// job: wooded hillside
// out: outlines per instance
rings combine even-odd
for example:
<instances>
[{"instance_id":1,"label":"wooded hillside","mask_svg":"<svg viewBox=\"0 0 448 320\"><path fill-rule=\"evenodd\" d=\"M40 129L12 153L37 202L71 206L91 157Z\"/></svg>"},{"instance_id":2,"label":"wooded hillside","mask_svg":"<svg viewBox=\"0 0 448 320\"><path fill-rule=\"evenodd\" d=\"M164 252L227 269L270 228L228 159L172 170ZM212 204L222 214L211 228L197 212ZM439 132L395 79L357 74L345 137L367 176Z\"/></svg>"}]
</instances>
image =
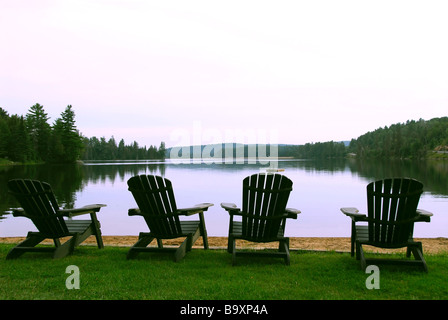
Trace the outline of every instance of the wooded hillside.
<instances>
[{"instance_id":1,"label":"wooded hillside","mask_svg":"<svg viewBox=\"0 0 448 320\"><path fill-rule=\"evenodd\" d=\"M412 120L405 123L400 123L394 124L388 127L380 128L365 134L351 141L347 152L355 153L358 157L381 158L419 158L426 157L429 151L448 151L448 117L441 118L436 118L426 121L422 119L416 121Z\"/></svg>"}]
</instances>

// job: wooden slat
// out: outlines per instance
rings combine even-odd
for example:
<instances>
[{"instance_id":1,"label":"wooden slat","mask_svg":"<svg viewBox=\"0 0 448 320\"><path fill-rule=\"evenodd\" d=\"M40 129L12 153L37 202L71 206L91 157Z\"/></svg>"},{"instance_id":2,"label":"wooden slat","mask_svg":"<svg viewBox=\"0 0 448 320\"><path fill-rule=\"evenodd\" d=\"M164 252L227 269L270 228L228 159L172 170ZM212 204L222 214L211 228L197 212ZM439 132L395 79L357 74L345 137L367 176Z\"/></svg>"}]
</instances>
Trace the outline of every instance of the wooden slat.
<instances>
[{"instance_id":1,"label":"wooden slat","mask_svg":"<svg viewBox=\"0 0 448 320\"><path fill-rule=\"evenodd\" d=\"M237 238L241 238L243 234L242 232L243 228L242 222L238 221L234 221L232 225L232 235ZM274 238L266 238L267 243L268 242L273 241L276 241L272 239L281 238L284 236L284 230L280 227L277 234Z\"/></svg>"},{"instance_id":2,"label":"wooden slat","mask_svg":"<svg viewBox=\"0 0 448 320\"><path fill-rule=\"evenodd\" d=\"M180 222L181 227L182 231L183 234L187 234L194 233L199 227L200 221L187 221L189 220Z\"/></svg>"},{"instance_id":3,"label":"wooden slat","mask_svg":"<svg viewBox=\"0 0 448 320\"><path fill-rule=\"evenodd\" d=\"M164 206L160 197L160 190L155 176L140 176L140 179L144 182L142 185L142 190L144 191L148 190L153 191L147 195L147 199L155 210L146 212L145 220L150 221L149 229L156 234L167 234L171 233L171 229L169 228L169 224L165 216L166 212ZM160 187L164 189L164 185Z\"/></svg>"},{"instance_id":4,"label":"wooden slat","mask_svg":"<svg viewBox=\"0 0 448 320\"><path fill-rule=\"evenodd\" d=\"M255 206L254 211L253 213L254 217L252 220L253 228L248 230L250 233L252 237L258 237L262 234L261 233L259 229L263 222L258 219L257 218L263 215L263 212L261 211L262 205L263 200L265 195L264 190L258 190L260 191L256 191ZM256 186L257 189L266 189L265 185L266 181L266 175L256 175L257 179Z\"/></svg>"},{"instance_id":5,"label":"wooden slat","mask_svg":"<svg viewBox=\"0 0 448 320\"><path fill-rule=\"evenodd\" d=\"M391 199L388 195L392 193L391 186L391 181L392 180L388 179L384 181L383 188L383 192L387 195L385 196L383 198L382 211L382 215L381 219L383 223L389 221L390 217L390 203ZM381 236L380 237L381 241L386 242L386 243L391 241L391 237L387 237L387 233L389 228L383 227L380 231Z\"/></svg>"},{"instance_id":6,"label":"wooden slat","mask_svg":"<svg viewBox=\"0 0 448 320\"><path fill-rule=\"evenodd\" d=\"M66 223L69 233L70 232L82 233L83 232L91 226L92 222L91 220L67 220Z\"/></svg>"}]
</instances>

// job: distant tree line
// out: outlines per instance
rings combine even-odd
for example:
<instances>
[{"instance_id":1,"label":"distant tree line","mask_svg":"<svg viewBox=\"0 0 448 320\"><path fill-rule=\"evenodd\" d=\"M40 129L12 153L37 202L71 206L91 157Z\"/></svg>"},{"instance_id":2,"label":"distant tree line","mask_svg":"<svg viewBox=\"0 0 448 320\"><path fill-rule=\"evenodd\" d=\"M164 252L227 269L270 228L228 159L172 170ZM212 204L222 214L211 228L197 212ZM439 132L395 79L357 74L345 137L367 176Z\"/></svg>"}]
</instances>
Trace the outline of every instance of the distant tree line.
<instances>
[{"instance_id":1,"label":"distant tree line","mask_svg":"<svg viewBox=\"0 0 448 320\"><path fill-rule=\"evenodd\" d=\"M0 108L0 158L18 162L46 162L69 163L80 159L85 160L125 160L148 159L164 159L169 152L162 141L158 149L156 146L142 147L136 142L126 145L123 138L117 143L113 136L107 140L104 136L100 138L94 137L88 138L81 135L75 126L75 114L71 105L68 105L59 118L54 121L53 126L48 124L49 118L42 105L38 103L30 107L26 116L9 115L6 110ZM405 123L398 123L366 133L348 143L331 141L327 142L307 143L303 145L278 145L278 153L279 157L289 157L305 159L317 159L342 158L354 153L358 158L419 158L426 157L429 151L435 151L448 152L448 117L442 117L426 121L421 119L417 121L412 120Z\"/></svg>"},{"instance_id":2,"label":"distant tree line","mask_svg":"<svg viewBox=\"0 0 448 320\"><path fill-rule=\"evenodd\" d=\"M165 159L165 143L162 141L159 148L152 145L148 148L139 146L135 141L127 146L122 138L117 145L115 138L113 136L107 141L103 136L99 139L96 137L88 138L84 138L85 149L82 160L127 160L150 159Z\"/></svg>"},{"instance_id":3,"label":"distant tree line","mask_svg":"<svg viewBox=\"0 0 448 320\"><path fill-rule=\"evenodd\" d=\"M379 128L371 132L367 132L356 139L352 139L349 143L329 141L329 142L308 143L304 145L283 145L279 146L279 156L307 159L319 159L338 158L345 157L350 154L359 158L413 158L415 159L427 157L429 151L436 151L448 153L448 117L442 117L429 120L409 120L405 123L400 123L394 124L388 127Z\"/></svg>"},{"instance_id":4,"label":"distant tree line","mask_svg":"<svg viewBox=\"0 0 448 320\"><path fill-rule=\"evenodd\" d=\"M9 115L6 110L0 107L0 158L6 159L17 162L34 162L67 163L75 162L80 159L87 160L114 160L155 159L164 158L166 145L162 142L158 150L154 145L149 148L139 146L136 141L127 146L122 139L117 146L113 137L107 141L103 138L88 138L81 135L75 124L75 114L71 105L68 105L59 118L57 118L51 126L48 122L49 118L42 105L37 103L30 107L26 115Z\"/></svg>"},{"instance_id":5,"label":"distant tree line","mask_svg":"<svg viewBox=\"0 0 448 320\"><path fill-rule=\"evenodd\" d=\"M347 152L353 153L362 158L422 158L427 156L427 153L431 151L444 150L448 151L448 117L436 118L426 121L422 119L416 121L412 120L405 123L400 123L394 124L388 127L379 128L371 132L368 132L356 139L352 139Z\"/></svg>"},{"instance_id":6,"label":"distant tree line","mask_svg":"<svg viewBox=\"0 0 448 320\"><path fill-rule=\"evenodd\" d=\"M344 142L338 142L331 141L327 142L307 143L304 145L291 145L287 146L279 147L279 156L291 157L303 159L320 159L341 158L346 157L347 153L347 148Z\"/></svg>"}]
</instances>

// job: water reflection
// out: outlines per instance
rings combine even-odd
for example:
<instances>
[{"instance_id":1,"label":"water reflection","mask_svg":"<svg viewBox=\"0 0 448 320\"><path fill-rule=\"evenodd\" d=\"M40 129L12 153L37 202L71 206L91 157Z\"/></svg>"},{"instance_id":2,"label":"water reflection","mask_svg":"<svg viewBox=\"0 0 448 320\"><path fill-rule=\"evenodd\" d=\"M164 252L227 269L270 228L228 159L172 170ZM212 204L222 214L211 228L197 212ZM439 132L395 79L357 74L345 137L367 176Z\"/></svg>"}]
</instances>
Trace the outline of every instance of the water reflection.
<instances>
[{"instance_id":1,"label":"water reflection","mask_svg":"<svg viewBox=\"0 0 448 320\"><path fill-rule=\"evenodd\" d=\"M349 160L347 163L350 169L353 174L358 174L368 180L372 180L390 177L410 177L421 181L425 187L425 191L435 195L448 195L448 161L439 160L417 161L404 160L398 161L363 161Z\"/></svg>"},{"instance_id":2,"label":"water reflection","mask_svg":"<svg viewBox=\"0 0 448 320\"><path fill-rule=\"evenodd\" d=\"M104 203L108 205L100 216L103 233L113 235L137 234L141 231L146 231L144 223L136 217L127 217L127 209L136 205L127 188L126 181L132 176L139 174L156 174L164 176L173 181L178 207L187 206L202 202L212 202L216 204L207 213L206 220L210 235L227 235L228 216L219 206L219 202L234 202L239 204L241 199L241 183L244 177L266 167L256 163L234 164L215 163L189 164L175 164L169 161L164 162L150 161L119 161L115 162L91 162L84 165L45 165L0 167L0 212L6 212L12 207L19 206L7 191L7 181L14 178L39 179L50 183L61 206L67 208L80 206L91 203ZM349 236L349 220L339 212L339 208L345 206L356 206L361 209L365 207L365 185L371 181L387 177L402 176L411 177L422 181L425 187L420 206L436 214L431 223L416 229L424 237L448 236L448 161L377 161L373 162L341 159L322 161L294 160L283 160L278 162L278 167L284 169L284 173L294 181L294 188L288 206L300 209L303 213L298 219L288 226L287 234L291 236ZM35 229L23 218L13 218L7 214L0 217L0 236L24 236L27 231Z\"/></svg>"}]
</instances>

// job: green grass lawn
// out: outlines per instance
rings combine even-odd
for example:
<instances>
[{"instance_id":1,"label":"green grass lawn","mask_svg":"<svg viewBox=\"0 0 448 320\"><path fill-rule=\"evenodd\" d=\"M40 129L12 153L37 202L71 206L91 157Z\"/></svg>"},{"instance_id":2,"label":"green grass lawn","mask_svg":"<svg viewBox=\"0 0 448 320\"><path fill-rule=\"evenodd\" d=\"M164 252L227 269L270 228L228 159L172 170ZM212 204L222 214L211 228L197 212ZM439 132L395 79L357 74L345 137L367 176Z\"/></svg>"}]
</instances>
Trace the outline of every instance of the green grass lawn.
<instances>
[{"instance_id":1,"label":"green grass lawn","mask_svg":"<svg viewBox=\"0 0 448 320\"><path fill-rule=\"evenodd\" d=\"M239 257L236 265L232 267L230 254L223 250L209 250L193 249L180 263L174 263L170 254L140 254L136 260L126 260L127 247L110 247L100 250L92 246L79 246L72 255L62 259L52 259L48 254L27 253L15 260L6 260L5 256L13 245L0 243L0 300L104 300L289 300L339 300L356 299L407 300L448 299L448 255L425 255L430 272L426 273L414 267L380 266L379 289L366 289L366 279L371 275L362 272L358 261L351 257L349 253L291 251L291 266L285 266L282 259ZM68 289L65 282L72 274L66 272L66 268L71 265L79 267L79 289Z\"/></svg>"}]
</instances>

